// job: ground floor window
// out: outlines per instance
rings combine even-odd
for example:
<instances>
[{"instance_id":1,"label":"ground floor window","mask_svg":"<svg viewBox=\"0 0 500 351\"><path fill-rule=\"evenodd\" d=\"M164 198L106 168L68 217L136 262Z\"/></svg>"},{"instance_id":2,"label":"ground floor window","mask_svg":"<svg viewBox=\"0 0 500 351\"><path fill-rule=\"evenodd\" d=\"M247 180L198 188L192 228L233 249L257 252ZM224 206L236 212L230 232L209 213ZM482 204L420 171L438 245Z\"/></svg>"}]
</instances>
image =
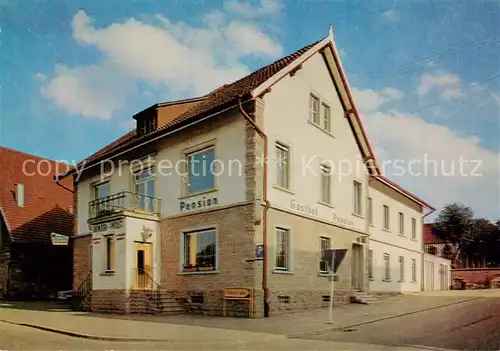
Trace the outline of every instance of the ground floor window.
<instances>
[{"instance_id":1,"label":"ground floor window","mask_svg":"<svg viewBox=\"0 0 500 351\"><path fill-rule=\"evenodd\" d=\"M114 240L112 236L106 236L105 239L105 271L113 271L114 269L114 253L115 251Z\"/></svg>"},{"instance_id":2,"label":"ground floor window","mask_svg":"<svg viewBox=\"0 0 500 351\"><path fill-rule=\"evenodd\" d=\"M326 251L330 249L330 238L322 237L320 239L320 250L321 255L320 262L320 272L324 273L328 272L328 263L326 259Z\"/></svg>"},{"instance_id":3,"label":"ground floor window","mask_svg":"<svg viewBox=\"0 0 500 351\"><path fill-rule=\"evenodd\" d=\"M371 250L368 250L368 275L369 279L373 279L373 250L369 249Z\"/></svg>"},{"instance_id":4,"label":"ground floor window","mask_svg":"<svg viewBox=\"0 0 500 351\"><path fill-rule=\"evenodd\" d=\"M386 253L384 253L384 279L385 281L389 281L390 279L390 255Z\"/></svg>"},{"instance_id":5,"label":"ground floor window","mask_svg":"<svg viewBox=\"0 0 500 351\"><path fill-rule=\"evenodd\" d=\"M275 266L276 270L290 270L290 230L281 228L276 228L276 257Z\"/></svg>"},{"instance_id":6,"label":"ground floor window","mask_svg":"<svg viewBox=\"0 0 500 351\"><path fill-rule=\"evenodd\" d=\"M216 238L217 234L215 229L205 229L207 230L196 231L184 233L184 246L183 269L184 272L199 271L212 271L216 270L216 255L217 245Z\"/></svg>"},{"instance_id":7,"label":"ground floor window","mask_svg":"<svg viewBox=\"0 0 500 351\"><path fill-rule=\"evenodd\" d=\"M404 258L403 256L399 256L398 260L399 264L399 281L403 282L405 277L404 270Z\"/></svg>"},{"instance_id":8,"label":"ground floor window","mask_svg":"<svg viewBox=\"0 0 500 351\"><path fill-rule=\"evenodd\" d=\"M412 259L412 281L415 282L418 280L416 278L417 274L416 259Z\"/></svg>"}]
</instances>

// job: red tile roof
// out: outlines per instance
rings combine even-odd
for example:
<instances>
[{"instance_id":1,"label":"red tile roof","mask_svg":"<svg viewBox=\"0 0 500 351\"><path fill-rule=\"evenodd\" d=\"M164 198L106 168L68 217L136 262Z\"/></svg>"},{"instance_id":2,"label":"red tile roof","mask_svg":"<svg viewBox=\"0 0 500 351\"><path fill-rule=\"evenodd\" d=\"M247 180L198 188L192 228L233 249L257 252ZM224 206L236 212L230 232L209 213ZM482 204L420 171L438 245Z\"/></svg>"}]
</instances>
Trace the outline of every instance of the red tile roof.
<instances>
[{"instance_id":1,"label":"red tile roof","mask_svg":"<svg viewBox=\"0 0 500 351\"><path fill-rule=\"evenodd\" d=\"M300 57L323 39L318 41L304 47L299 50L260 69L230 84L226 84L203 96L204 100L168 123L152 132L138 138L135 130L131 131L90 156L84 160L88 164L94 163L99 161L131 146L140 140L144 140L161 134L185 122L192 121L205 116L212 112L219 111L232 104L240 97L249 97L251 91L256 88Z\"/></svg>"},{"instance_id":2,"label":"red tile roof","mask_svg":"<svg viewBox=\"0 0 500 351\"><path fill-rule=\"evenodd\" d=\"M432 227L432 224L424 224L423 231L423 244L441 244L445 242L433 233Z\"/></svg>"},{"instance_id":3,"label":"red tile roof","mask_svg":"<svg viewBox=\"0 0 500 351\"><path fill-rule=\"evenodd\" d=\"M66 170L70 166L0 146L0 163L1 167L0 178L0 206L3 211L4 216L14 242L31 243L51 243L50 234L54 232L60 234L71 235L73 231L73 216L69 211L73 205L73 193L55 184L53 178L56 173ZM24 184L24 207L18 207L16 198L17 184ZM72 179L68 178L60 182L69 189L73 188Z\"/></svg>"}]
</instances>

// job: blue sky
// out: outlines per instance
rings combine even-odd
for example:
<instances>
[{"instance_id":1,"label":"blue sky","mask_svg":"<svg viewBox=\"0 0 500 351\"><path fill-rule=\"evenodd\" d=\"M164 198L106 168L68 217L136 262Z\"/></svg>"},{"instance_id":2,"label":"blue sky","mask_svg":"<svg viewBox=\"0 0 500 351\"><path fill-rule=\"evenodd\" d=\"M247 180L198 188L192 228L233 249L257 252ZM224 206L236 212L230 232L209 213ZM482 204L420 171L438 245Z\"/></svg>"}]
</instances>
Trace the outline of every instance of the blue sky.
<instances>
[{"instance_id":1,"label":"blue sky","mask_svg":"<svg viewBox=\"0 0 500 351\"><path fill-rule=\"evenodd\" d=\"M479 214L493 218L500 214L498 168L500 124L500 82L499 73L500 51L500 2L493 0L481 2L353 1L304 0L298 1L259 0L255 1L104 1L25 1L1 0L0 4L1 76L1 104L0 145L55 159L80 160L131 129L131 115L156 102L201 94L256 69L327 35L330 23L334 26L335 38L347 75L379 159L420 157L427 152L440 159L449 160L460 155L481 160L485 176L474 180L458 178L452 180L406 177L395 180L439 205L453 201L470 202Z\"/></svg>"}]
</instances>

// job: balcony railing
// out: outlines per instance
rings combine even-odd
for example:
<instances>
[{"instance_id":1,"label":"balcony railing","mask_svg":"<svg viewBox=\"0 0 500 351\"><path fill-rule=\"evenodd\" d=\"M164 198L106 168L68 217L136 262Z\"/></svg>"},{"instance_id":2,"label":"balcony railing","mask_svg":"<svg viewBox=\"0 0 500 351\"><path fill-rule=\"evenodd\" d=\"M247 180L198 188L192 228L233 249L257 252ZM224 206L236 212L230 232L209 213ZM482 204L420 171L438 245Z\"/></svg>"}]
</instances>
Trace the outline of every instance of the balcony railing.
<instances>
[{"instance_id":1,"label":"balcony railing","mask_svg":"<svg viewBox=\"0 0 500 351\"><path fill-rule=\"evenodd\" d=\"M113 194L89 202L89 219L91 219L124 211L138 212L143 213L159 215L161 210L161 200L150 196L125 191Z\"/></svg>"}]
</instances>

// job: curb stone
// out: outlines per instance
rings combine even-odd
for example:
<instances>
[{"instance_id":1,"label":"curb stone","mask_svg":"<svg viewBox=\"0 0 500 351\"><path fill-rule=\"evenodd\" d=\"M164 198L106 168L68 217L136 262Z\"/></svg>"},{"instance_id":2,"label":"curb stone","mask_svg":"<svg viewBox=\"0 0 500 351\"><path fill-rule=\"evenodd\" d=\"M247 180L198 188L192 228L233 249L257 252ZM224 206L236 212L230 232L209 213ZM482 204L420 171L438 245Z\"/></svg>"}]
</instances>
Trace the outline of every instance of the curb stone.
<instances>
[{"instance_id":1,"label":"curb stone","mask_svg":"<svg viewBox=\"0 0 500 351\"><path fill-rule=\"evenodd\" d=\"M137 342L162 342L173 341L173 340L154 338L130 338L120 337L102 336L98 336L85 334L63 330L55 328L47 327L39 325L27 323L14 322L2 319L0 319L0 322L8 323L9 324L27 327L38 329L49 332L65 335L73 337L85 339L102 341L106 341Z\"/></svg>"},{"instance_id":2,"label":"curb stone","mask_svg":"<svg viewBox=\"0 0 500 351\"><path fill-rule=\"evenodd\" d=\"M344 330L350 328L364 325L374 323L380 321L391 319L399 317L418 313L432 310L453 305L472 301L485 298L486 297L472 297L467 299L456 302L426 308L419 310L407 312L402 313L374 319L366 321L335 327L319 329L302 333L292 334L287 335L287 338L301 338L321 334L327 332L331 332Z\"/></svg>"}]
</instances>

